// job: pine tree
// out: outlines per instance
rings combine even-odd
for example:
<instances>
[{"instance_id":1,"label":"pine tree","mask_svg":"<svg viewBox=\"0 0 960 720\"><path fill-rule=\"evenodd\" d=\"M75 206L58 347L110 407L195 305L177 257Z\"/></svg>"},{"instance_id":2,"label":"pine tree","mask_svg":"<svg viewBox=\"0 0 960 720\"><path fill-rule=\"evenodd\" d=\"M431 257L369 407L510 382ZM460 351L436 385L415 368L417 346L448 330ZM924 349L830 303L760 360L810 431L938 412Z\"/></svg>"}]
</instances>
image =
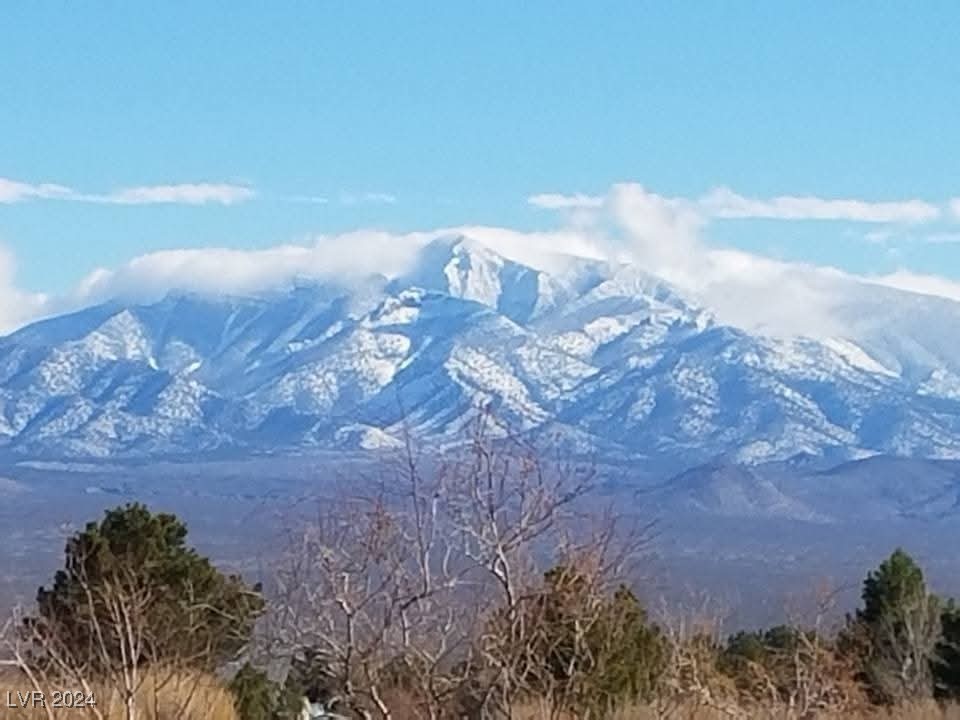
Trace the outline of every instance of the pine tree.
<instances>
[{"instance_id":1,"label":"pine tree","mask_svg":"<svg viewBox=\"0 0 960 720\"><path fill-rule=\"evenodd\" d=\"M632 591L623 586L608 594L593 586L584 575L571 568L557 567L545 574L543 588L529 610L528 625L535 628L537 640L531 648L532 668L527 681L533 689L548 696L561 707L584 714L603 716L616 706L649 699L654 691L665 666L666 650L659 631L648 622L647 614Z\"/></svg>"},{"instance_id":2,"label":"pine tree","mask_svg":"<svg viewBox=\"0 0 960 720\"><path fill-rule=\"evenodd\" d=\"M937 655L934 666L934 671L937 693L939 697L955 700L960 699L960 608L952 598L946 605L941 615L942 637L937 649Z\"/></svg>"},{"instance_id":3,"label":"pine tree","mask_svg":"<svg viewBox=\"0 0 960 720\"><path fill-rule=\"evenodd\" d=\"M133 662L176 662L200 669L214 669L235 658L248 642L256 619L265 608L259 586L249 588L240 577L224 575L186 543L187 527L172 514L152 513L139 503L108 510L100 523L92 522L66 542L64 569L57 572L50 588L40 587L37 597L37 617L27 619L35 633L45 634L74 655L74 659L91 667L119 662L123 644L117 624L117 611L125 613L124 622L135 623L142 655Z\"/></svg>"},{"instance_id":4,"label":"pine tree","mask_svg":"<svg viewBox=\"0 0 960 720\"><path fill-rule=\"evenodd\" d=\"M926 699L933 695L933 664L941 634L941 605L937 598L928 592L922 570L905 551L898 549L865 579L862 595L863 608L857 612L856 623L865 641L864 673L866 681L878 699L893 703Z\"/></svg>"}]
</instances>

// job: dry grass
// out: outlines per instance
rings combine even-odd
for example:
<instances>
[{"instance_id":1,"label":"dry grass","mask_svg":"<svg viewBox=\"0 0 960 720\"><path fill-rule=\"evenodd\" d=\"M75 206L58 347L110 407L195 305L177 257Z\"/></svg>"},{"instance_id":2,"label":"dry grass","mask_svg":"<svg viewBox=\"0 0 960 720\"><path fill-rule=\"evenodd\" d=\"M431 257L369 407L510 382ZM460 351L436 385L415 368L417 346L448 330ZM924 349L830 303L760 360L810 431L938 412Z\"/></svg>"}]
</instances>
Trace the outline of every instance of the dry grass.
<instances>
[{"instance_id":1,"label":"dry grass","mask_svg":"<svg viewBox=\"0 0 960 720\"><path fill-rule=\"evenodd\" d=\"M151 676L142 685L138 694L138 720L238 720L230 694L216 678L204 675ZM125 720L125 711L118 693L95 687L97 710L69 708L8 707L8 692L13 703L18 704L18 691L25 696L34 691L28 680L17 672L0 672L0 720ZM659 714L653 709L643 705L622 709L603 720L801 720L784 707L746 712L737 716L703 707L674 708L670 714ZM876 709L860 714L841 713L816 715L816 720L960 720L960 705L941 706L931 703L895 709ZM545 707L531 705L515 714L516 720L579 720L573 716L552 717ZM395 720L414 720L415 713L407 713L398 706ZM44 689L48 705L55 692L69 689L57 686Z\"/></svg>"},{"instance_id":2,"label":"dry grass","mask_svg":"<svg viewBox=\"0 0 960 720\"><path fill-rule=\"evenodd\" d=\"M815 715L816 720L960 720L960 705L943 706L931 703L893 709L877 709L865 714L840 713ZM735 716L716 710L692 707L677 710L667 715L659 715L650 707L633 707L620 710L605 720L701 720L738 720ZM799 720L796 714L792 714L785 708L747 712L739 716L739 720ZM517 720L551 720L551 715L539 707L529 707L517 714ZM573 716L553 720L577 720Z\"/></svg>"},{"instance_id":3,"label":"dry grass","mask_svg":"<svg viewBox=\"0 0 960 720\"><path fill-rule=\"evenodd\" d=\"M138 719L143 720L237 720L231 696L218 679L203 675L162 675L150 674L137 692ZM19 707L18 691L26 698L34 689L30 682L17 672L0 673L0 720L125 720L125 711L120 694L99 685L94 687L96 709L62 708L50 708L55 692L65 692L78 689L56 685L43 688L45 707ZM8 707L8 698L17 707ZM32 705L32 694L29 699Z\"/></svg>"}]
</instances>

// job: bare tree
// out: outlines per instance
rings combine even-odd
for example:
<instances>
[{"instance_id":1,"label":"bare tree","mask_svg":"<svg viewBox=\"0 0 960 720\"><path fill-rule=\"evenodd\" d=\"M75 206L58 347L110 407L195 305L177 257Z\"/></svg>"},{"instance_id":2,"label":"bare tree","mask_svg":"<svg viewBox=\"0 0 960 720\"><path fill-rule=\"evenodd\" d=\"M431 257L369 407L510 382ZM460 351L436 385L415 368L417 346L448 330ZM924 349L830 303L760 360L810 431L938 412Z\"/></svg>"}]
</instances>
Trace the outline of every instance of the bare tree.
<instances>
[{"instance_id":1,"label":"bare tree","mask_svg":"<svg viewBox=\"0 0 960 720\"><path fill-rule=\"evenodd\" d=\"M194 698L211 680L202 670L211 668L212 643L175 643L176 637L203 637L208 630L205 624L209 598L201 602L189 593L178 601L183 612L178 614L178 623L165 624L154 617L156 588L144 583L133 568L117 569L91 583L78 562L77 588L80 595L73 606L61 614L30 615L18 609L8 624L3 640L9 665L19 670L37 692L45 693L47 717L53 718L52 693L56 688L82 692L83 704L75 709L65 706L72 717L80 709L98 720L114 716L114 708L119 707L125 720L162 716L174 720L192 717Z\"/></svg>"},{"instance_id":2,"label":"bare tree","mask_svg":"<svg viewBox=\"0 0 960 720\"><path fill-rule=\"evenodd\" d=\"M424 716L437 718L458 686L457 678L469 675L472 626L480 615L474 568L465 561L448 523L449 479L443 472L425 480L410 450L390 482L381 484L372 491L330 500L312 523L295 535L276 581L280 601L271 617L268 633L276 651L286 656L306 647L317 652L330 669L331 693L358 715L392 717L385 691L405 686L415 691Z\"/></svg>"},{"instance_id":3,"label":"bare tree","mask_svg":"<svg viewBox=\"0 0 960 720\"><path fill-rule=\"evenodd\" d=\"M661 602L658 620L668 647L667 666L664 681L652 706L658 718L694 717L702 709L708 709L735 720L745 720L751 716L739 701L734 683L718 669L718 654L722 644L724 615L709 596L703 595L687 606L679 609L670 607L665 601Z\"/></svg>"},{"instance_id":4,"label":"bare tree","mask_svg":"<svg viewBox=\"0 0 960 720\"><path fill-rule=\"evenodd\" d=\"M855 660L837 649L838 623L837 600L848 588L837 588L826 582L820 584L814 591L810 601L798 603L788 611L788 624L795 630L787 647L779 649L779 660L786 668L785 699L789 717L805 718L828 713L850 713L863 707L865 700L863 689L856 678L857 670Z\"/></svg>"},{"instance_id":5,"label":"bare tree","mask_svg":"<svg viewBox=\"0 0 960 720\"><path fill-rule=\"evenodd\" d=\"M871 625L872 640L867 668L867 672L872 685L889 701L897 703L927 699L932 697L934 684L933 667L941 637L941 605L937 597L929 593L919 593L905 597L898 603L891 605L886 612Z\"/></svg>"},{"instance_id":6,"label":"bare tree","mask_svg":"<svg viewBox=\"0 0 960 720\"><path fill-rule=\"evenodd\" d=\"M631 535L614 522L603 524L600 532L586 529L599 526L584 520L581 500L590 488L593 474L579 468L545 463L531 448L515 438L496 436L489 414L478 419L470 444L445 453L426 471L410 443L389 474L363 491L329 501L313 522L296 534L277 580L279 600L268 630L274 654L289 656L304 648L313 648L326 660L334 694L353 712L364 717L392 718L390 695L405 691L417 717L510 715L518 694L528 687L538 633L528 610L542 583L544 570L563 558L592 558L599 579L623 570L639 543L621 542Z\"/></svg>"}]
</instances>

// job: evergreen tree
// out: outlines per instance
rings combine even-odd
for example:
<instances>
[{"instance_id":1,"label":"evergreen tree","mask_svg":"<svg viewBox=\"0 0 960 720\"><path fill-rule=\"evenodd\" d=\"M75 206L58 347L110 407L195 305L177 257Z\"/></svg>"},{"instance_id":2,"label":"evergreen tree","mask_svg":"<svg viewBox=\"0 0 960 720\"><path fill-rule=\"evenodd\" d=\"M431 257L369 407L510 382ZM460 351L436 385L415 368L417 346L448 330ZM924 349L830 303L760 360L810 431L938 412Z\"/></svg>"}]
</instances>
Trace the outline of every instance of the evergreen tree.
<instances>
[{"instance_id":1,"label":"evergreen tree","mask_svg":"<svg viewBox=\"0 0 960 720\"><path fill-rule=\"evenodd\" d=\"M598 592L583 575L569 568L557 567L546 573L544 587L530 609L528 623L536 629L537 641L532 649L533 659L529 683L533 688L550 696L558 705L577 712L603 715L619 705L650 699L653 694L666 663L666 650L659 631L648 622L647 614L633 592L622 586L610 595Z\"/></svg>"},{"instance_id":2,"label":"evergreen tree","mask_svg":"<svg viewBox=\"0 0 960 720\"><path fill-rule=\"evenodd\" d=\"M938 647L934 667L937 695L943 698L954 700L960 699L960 607L951 599L946 605L941 616L942 634Z\"/></svg>"},{"instance_id":3,"label":"evergreen tree","mask_svg":"<svg viewBox=\"0 0 960 720\"><path fill-rule=\"evenodd\" d=\"M905 551L898 549L871 574L864 581L862 596L863 606L856 616L857 631L865 639L864 677L877 699L892 703L926 699L933 695L933 664L941 634L941 605L936 597L928 592L922 570Z\"/></svg>"},{"instance_id":4,"label":"evergreen tree","mask_svg":"<svg viewBox=\"0 0 960 720\"><path fill-rule=\"evenodd\" d=\"M601 712L624 703L648 701L654 696L666 663L667 651L659 630L649 622L646 612L633 592L621 586L603 606L599 621L589 635L589 644L596 661L589 678L589 684L593 706Z\"/></svg>"},{"instance_id":5,"label":"evergreen tree","mask_svg":"<svg viewBox=\"0 0 960 720\"><path fill-rule=\"evenodd\" d=\"M56 573L51 588L40 587L37 597L37 617L26 620L36 630L70 651L76 659L94 667L120 661L123 641L117 613L129 624L136 624L142 656L134 662L173 662L202 669L213 669L236 657L248 642L256 619L265 608L259 586L250 589L239 576L225 576L186 543L187 527L172 514L152 513L139 503L108 510L100 523L92 522L66 542L65 567Z\"/></svg>"},{"instance_id":6,"label":"evergreen tree","mask_svg":"<svg viewBox=\"0 0 960 720\"><path fill-rule=\"evenodd\" d=\"M748 664L754 664L769 669L775 664L776 660L785 654L793 652L796 647L798 640L802 639L799 629L786 625L781 625L762 631L741 631L730 637L719 658L719 667L721 671L735 678L743 674Z\"/></svg>"}]
</instances>

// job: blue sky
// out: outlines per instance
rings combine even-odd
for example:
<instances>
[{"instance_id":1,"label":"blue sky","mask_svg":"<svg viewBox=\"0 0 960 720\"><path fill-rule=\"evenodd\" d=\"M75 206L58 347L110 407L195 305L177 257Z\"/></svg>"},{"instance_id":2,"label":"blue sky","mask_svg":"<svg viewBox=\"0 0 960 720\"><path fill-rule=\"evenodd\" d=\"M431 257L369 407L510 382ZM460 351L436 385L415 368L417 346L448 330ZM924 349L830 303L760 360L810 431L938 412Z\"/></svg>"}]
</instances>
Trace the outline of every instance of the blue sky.
<instances>
[{"instance_id":1,"label":"blue sky","mask_svg":"<svg viewBox=\"0 0 960 720\"><path fill-rule=\"evenodd\" d=\"M492 2L354 2L16 3L4 8L0 39L0 242L17 261L16 286L26 292L67 293L98 267L115 268L143 254L165 249L217 247L260 249L365 227L398 232L480 224L530 231L570 223L574 201L529 202L534 195L581 193L600 202L616 183L635 182L664 200L694 204L708 218L699 229L706 244L875 275L903 272L960 280L960 206L950 209L960 193L960 4L873 2Z\"/></svg>"}]
</instances>

